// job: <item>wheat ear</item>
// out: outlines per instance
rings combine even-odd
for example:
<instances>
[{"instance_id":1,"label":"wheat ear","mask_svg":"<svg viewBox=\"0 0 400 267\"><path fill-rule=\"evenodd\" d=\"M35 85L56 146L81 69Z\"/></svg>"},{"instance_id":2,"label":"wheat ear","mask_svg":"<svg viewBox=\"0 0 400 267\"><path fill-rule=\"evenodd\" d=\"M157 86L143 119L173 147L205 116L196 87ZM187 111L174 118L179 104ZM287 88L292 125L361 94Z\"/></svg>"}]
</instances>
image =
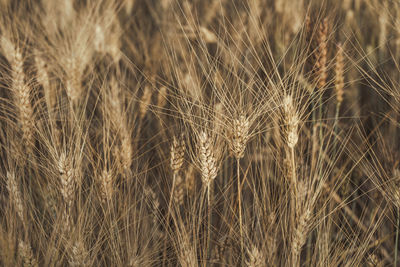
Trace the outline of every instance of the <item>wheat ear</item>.
<instances>
[{"instance_id":1,"label":"wheat ear","mask_svg":"<svg viewBox=\"0 0 400 267\"><path fill-rule=\"evenodd\" d=\"M70 209L72 205L74 193L75 193L76 181L75 172L73 168L73 165L70 158L67 157L66 153L63 152L60 156L58 162L58 166L60 177L61 184L61 188L60 190L68 209Z\"/></svg>"},{"instance_id":2,"label":"wheat ear","mask_svg":"<svg viewBox=\"0 0 400 267\"><path fill-rule=\"evenodd\" d=\"M28 144L28 149L30 148L33 142L34 124L34 112L33 108L31 104L31 89L25 82L25 76L23 64L24 64L23 57L22 53L19 48L14 46L10 40L3 36L1 39L1 44L3 51L7 54L5 55L11 66L12 76L12 83L11 88L13 92L14 96L15 105L18 110L18 117L22 133L22 137L24 141Z\"/></svg>"},{"instance_id":3,"label":"wheat ear","mask_svg":"<svg viewBox=\"0 0 400 267\"><path fill-rule=\"evenodd\" d=\"M139 111L140 119L143 120L148 110L149 105L150 105L152 94L150 87L151 86L147 84L144 88L143 94L139 105Z\"/></svg>"},{"instance_id":4,"label":"wheat ear","mask_svg":"<svg viewBox=\"0 0 400 267\"><path fill-rule=\"evenodd\" d=\"M231 146L232 152L237 159L243 158L244 157L244 153L247 143L249 139L249 133L250 123L248 119L245 115L240 115L238 118L233 121L233 129L232 135Z\"/></svg>"},{"instance_id":5,"label":"wheat ear","mask_svg":"<svg viewBox=\"0 0 400 267\"><path fill-rule=\"evenodd\" d=\"M212 145L209 136L206 132L202 131L199 136L198 151L199 151L200 159L200 165L201 175L204 186L209 187L212 181L216 178L217 174L217 165L216 158L214 154Z\"/></svg>"},{"instance_id":6,"label":"wheat ear","mask_svg":"<svg viewBox=\"0 0 400 267\"><path fill-rule=\"evenodd\" d=\"M318 46L317 50L315 66L316 68L316 77L318 81L317 85L320 90L324 88L325 88L326 84L327 76L327 40L328 24L328 20L326 17L319 26L319 29L317 38Z\"/></svg>"},{"instance_id":7,"label":"wheat ear","mask_svg":"<svg viewBox=\"0 0 400 267\"><path fill-rule=\"evenodd\" d=\"M338 44L336 56L335 73L335 90L337 103L338 105L342 104L344 91L343 92L344 84L344 65L343 48L341 44Z\"/></svg>"},{"instance_id":8,"label":"wheat ear","mask_svg":"<svg viewBox=\"0 0 400 267\"><path fill-rule=\"evenodd\" d=\"M106 169L104 169L100 177L101 195L102 201L104 202L111 201L112 199L114 189L113 187L113 183L114 177L112 172Z\"/></svg>"},{"instance_id":9,"label":"wheat ear","mask_svg":"<svg viewBox=\"0 0 400 267\"><path fill-rule=\"evenodd\" d=\"M32 250L30 245L21 240L20 240L18 244L18 250L19 256L21 259L24 267L38 267L38 263L36 259L34 258Z\"/></svg>"},{"instance_id":10,"label":"wheat ear","mask_svg":"<svg viewBox=\"0 0 400 267\"><path fill-rule=\"evenodd\" d=\"M15 174L10 172L7 172L7 188L9 192L10 196L11 203L12 203L21 221L24 225L25 227L25 223L24 210L21 192L20 192L18 184L16 180Z\"/></svg>"},{"instance_id":11,"label":"wheat ear","mask_svg":"<svg viewBox=\"0 0 400 267\"><path fill-rule=\"evenodd\" d=\"M171 193L171 197L170 202L174 198L177 204L182 204L184 195L184 184L182 178L179 174L179 170L180 170L182 166L184 161L185 145L183 137L179 139L174 136L172 144L170 150L170 164L173 176L172 186Z\"/></svg>"},{"instance_id":12,"label":"wheat ear","mask_svg":"<svg viewBox=\"0 0 400 267\"><path fill-rule=\"evenodd\" d=\"M82 267L88 265L89 255L89 254L86 249L84 243L80 240L78 241L76 241L72 246L70 252L70 257L69 262L70 266Z\"/></svg>"},{"instance_id":13,"label":"wheat ear","mask_svg":"<svg viewBox=\"0 0 400 267\"><path fill-rule=\"evenodd\" d=\"M121 102L120 97L120 89L118 83L113 77L110 82L110 92L107 96L106 101L106 113L110 120L111 120L114 131L119 135L120 139L120 146L117 152L117 158L119 158L121 165L123 171L129 171L132 163L133 151L132 140L130 132L128 128L126 115L123 111Z\"/></svg>"},{"instance_id":14,"label":"wheat ear","mask_svg":"<svg viewBox=\"0 0 400 267\"><path fill-rule=\"evenodd\" d=\"M246 261L246 266L251 267L262 267L266 265L266 259L264 253L258 249L254 244L250 249L247 249L248 258Z\"/></svg>"},{"instance_id":15,"label":"wheat ear","mask_svg":"<svg viewBox=\"0 0 400 267\"><path fill-rule=\"evenodd\" d=\"M292 266L300 266L300 256L301 250L304 245L306 241L308 229L308 223L311 216L311 210L307 209L300 215L293 233L292 240Z\"/></svg>"}]
</instances>

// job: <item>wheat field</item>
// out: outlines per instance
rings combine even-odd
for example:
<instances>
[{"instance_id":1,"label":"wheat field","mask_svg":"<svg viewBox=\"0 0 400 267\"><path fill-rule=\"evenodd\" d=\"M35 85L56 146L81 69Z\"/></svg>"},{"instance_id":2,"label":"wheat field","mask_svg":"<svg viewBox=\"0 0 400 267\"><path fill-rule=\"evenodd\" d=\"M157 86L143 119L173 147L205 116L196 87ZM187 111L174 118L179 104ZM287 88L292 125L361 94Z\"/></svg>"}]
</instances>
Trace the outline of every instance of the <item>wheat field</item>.
<instances>
[{"instance_id":1,"label":"wheat field","mask_svg":"<svg viewBox=\"0 0 400 267\"><path fill-rule=\"evenodd\" d=\"M0 0L0 266L180 266L184 267L207 266L321 266L399 266L400 178L400 2L391 0L104 0Z\"/></svg>"}]
</instances>

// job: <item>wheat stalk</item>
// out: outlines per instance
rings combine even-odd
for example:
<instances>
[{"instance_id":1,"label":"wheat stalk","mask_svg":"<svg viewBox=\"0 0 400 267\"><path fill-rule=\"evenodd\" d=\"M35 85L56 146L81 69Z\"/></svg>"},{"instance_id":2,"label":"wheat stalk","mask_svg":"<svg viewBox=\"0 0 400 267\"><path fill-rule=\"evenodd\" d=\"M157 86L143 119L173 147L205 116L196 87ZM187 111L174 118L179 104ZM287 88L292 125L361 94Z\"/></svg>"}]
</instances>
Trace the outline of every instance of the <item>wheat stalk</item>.
<instances>
[{"instance_id":1,"label":"wheat stalk","mask_svg":"<svg viewBox=\"0 0 400 267\"><path fill-rule=\"evenodd\" d=\"M243 224L242 215L241 194L241 190L240 167L240 159L244 157L245 150L249 137L249 133L250 123L247 117L243 114L233 121L232 134L232 139L230 140L231 148L232 152L236 159L237 169L237 179L238 201L239 223L240 231L241 249L242 254L244 249L243 240Z\"/></svg>"},{"instance_id":2,"label":"wheat stalk","mask_svg":"<svg viewBox=\"0 0 400 267\"><path fill-rule=\"evenodd\" d=\"M210 244L211 240L211 213L212 205L211 201L212 181L216 178L218 170L217 167L217 160L213 151L212 143L209 136L205 131L201 131L198 137L198 150L200 158L200 165L201 175L204 187L207 191L208 214L207 235L207 253L209 257L211 250Z\"/></svg>"}]
</instances>

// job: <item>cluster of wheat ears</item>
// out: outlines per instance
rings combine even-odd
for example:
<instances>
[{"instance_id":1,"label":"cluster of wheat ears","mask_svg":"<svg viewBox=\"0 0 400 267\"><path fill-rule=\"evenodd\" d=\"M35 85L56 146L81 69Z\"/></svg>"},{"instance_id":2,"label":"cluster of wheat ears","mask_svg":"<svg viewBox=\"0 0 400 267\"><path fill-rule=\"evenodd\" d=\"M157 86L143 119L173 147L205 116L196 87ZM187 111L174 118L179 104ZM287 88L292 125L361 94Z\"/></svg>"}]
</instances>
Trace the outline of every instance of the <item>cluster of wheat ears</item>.
<instances>
[{"instance_id":1,"label":"cluster of wheat ears","mask_svg":"<svg viewBox=\"0 0 400 267\"><path fill-rule=\"evenodd\" d=\"M400 2L391 0L248 0L0 0L0 266L258 266L397 266L399 261L400 175Z\"/></svg>"}]
</instances>

